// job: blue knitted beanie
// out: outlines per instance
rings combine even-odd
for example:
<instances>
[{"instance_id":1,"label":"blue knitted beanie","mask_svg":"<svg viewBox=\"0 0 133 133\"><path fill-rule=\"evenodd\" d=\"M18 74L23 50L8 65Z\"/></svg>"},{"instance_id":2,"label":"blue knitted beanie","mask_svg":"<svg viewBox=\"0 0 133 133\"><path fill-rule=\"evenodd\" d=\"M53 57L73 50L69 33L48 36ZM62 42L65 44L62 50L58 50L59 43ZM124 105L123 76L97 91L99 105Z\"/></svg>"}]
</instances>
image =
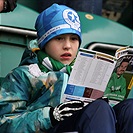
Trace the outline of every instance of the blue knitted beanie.
<instances>
[{"instance_id":1,"label":"blue knitted beanie","mask_svg":"<svg viewBox=\"0 0 133 133\"><path fill-rule=\"evenodd\" d=\"M72 9L64 5L53 4L53 5L48 8L41 13L40 14L37 18L35 25L35 29L37 30L38 42L39 48L42 49L43 49L44 45L51 39L59 35L69 33L73 33L78 35L81 43L81 35L80 22L78 14Z\"/></svg>"}]
</instances>

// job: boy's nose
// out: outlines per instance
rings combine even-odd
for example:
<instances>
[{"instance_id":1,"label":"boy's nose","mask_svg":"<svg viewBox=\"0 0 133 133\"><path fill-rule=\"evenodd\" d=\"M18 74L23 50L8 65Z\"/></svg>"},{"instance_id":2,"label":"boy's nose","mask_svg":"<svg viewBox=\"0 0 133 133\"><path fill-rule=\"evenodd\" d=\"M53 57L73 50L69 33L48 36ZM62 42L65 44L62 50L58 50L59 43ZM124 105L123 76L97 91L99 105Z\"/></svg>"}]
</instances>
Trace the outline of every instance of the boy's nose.
<instances>
[{"instance_id":1,"label":"boy's nose","mask_svg":"<svg viewBox=\"0 0 133 133\"><path fill-rule=\"evenodd\" d=\"M67 40L64 42L63 48L66 49L70 49L71 47L71 42Z\"/></svg>"}]
</instances>

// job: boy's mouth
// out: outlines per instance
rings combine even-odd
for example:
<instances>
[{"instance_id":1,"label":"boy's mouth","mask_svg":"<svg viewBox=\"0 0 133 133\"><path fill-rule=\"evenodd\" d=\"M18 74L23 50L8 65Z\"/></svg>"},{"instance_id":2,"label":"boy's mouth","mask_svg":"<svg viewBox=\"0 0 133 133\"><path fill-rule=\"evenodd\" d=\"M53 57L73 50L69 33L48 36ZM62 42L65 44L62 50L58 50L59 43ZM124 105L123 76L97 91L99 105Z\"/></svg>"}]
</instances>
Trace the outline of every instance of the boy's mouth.
<instances>
[{"instance_id":1,"label":"boy's mouth","mask_svg":"<svg viewBox=\"0 0 133 133\"><path fill-rule=\"evenodd\" d=\"M66 59L70 59L71 58L71 54L69 53L65 53L61 55L61 58Z\"/></svg>"}]
</instances>

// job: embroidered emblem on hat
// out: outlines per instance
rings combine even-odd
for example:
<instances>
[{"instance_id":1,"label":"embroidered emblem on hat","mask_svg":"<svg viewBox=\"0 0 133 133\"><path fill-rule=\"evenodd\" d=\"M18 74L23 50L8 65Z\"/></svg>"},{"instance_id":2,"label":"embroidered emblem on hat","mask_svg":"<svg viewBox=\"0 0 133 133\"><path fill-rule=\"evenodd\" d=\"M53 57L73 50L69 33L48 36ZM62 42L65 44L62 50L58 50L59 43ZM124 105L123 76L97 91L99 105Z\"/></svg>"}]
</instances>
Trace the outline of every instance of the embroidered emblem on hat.
<instances>
[{"instance_id":1,"label":"embroidered emblem on hat","mask_svg":"<svg viewBox=\"0 0 133 133\"><path fill-rule=\"evenodd\" d=\"M72 28L80 32L80 22L79 17L75 11L69 9L65 9L67 10L64 10L63 15L63 17L65 20L71 27Z\"/></svg>"}]
</instances>

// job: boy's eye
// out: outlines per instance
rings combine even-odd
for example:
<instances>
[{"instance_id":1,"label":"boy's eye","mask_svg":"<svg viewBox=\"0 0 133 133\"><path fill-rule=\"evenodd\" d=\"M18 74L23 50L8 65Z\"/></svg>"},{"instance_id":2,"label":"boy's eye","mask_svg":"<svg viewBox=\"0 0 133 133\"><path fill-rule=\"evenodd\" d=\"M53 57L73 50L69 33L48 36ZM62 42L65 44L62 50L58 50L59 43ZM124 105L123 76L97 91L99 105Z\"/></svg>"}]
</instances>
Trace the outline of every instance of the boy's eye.
<instances>
[{"instance_id":1,"label":"boy's eye","mask_svg":"<svg viewBox=\"0 0 133 133\"><path fill-rule=\"evenodd\" d=\"M79 40L78 37L73 37L70 39L75 40Z\"/></svg>"},{"instance_id":2,"label":"boy's eye","mask_svg":"<svg viewBox=\"0 0 133 133\"><path fill-rule=\"evenodd\" d=\"M69 39L73 41L78 40L79 40L78 36L71 36ZM58 36L54 38L57 40L65 40L66 38L62 36Z\"/></svg>"},{"instance_id":3,"label":"boy's eye","mask_svg":"<svg viewBox=\"0 0 133 133\"><path fill-rule=\"evenodd\" d=\"M54 39L58 40L62 40L64 38L60 37L57 37Z\"/></svg>"}]
</instances>

